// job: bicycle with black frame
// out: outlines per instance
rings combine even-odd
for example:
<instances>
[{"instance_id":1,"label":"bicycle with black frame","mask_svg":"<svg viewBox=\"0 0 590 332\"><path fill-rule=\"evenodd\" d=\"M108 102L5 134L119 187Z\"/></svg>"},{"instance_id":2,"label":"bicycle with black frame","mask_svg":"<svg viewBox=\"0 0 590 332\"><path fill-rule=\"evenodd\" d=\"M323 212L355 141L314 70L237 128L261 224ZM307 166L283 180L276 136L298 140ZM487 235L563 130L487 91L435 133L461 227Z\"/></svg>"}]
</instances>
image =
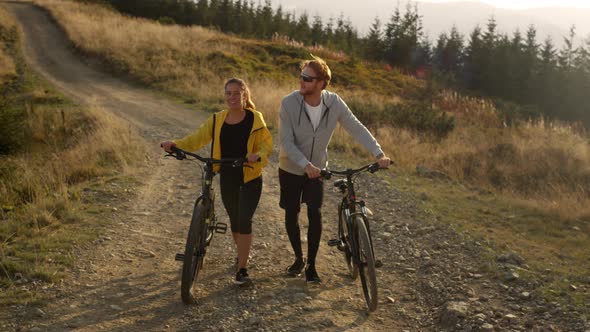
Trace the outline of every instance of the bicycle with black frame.
<instances>
[{"instance_id":1,"label":"bicycle with black frame","mask_svg":"<svg viewBox=\"0 0 590 332\"><path fill-rule=\"evenodd\" d=\"M175 260L183 262L181 285L181 293L182 301L186 304L191 304L195 302L196 298L194 294L194 289L198 275L202 268L204 259L207 249L211 242L214 233L218 233L225 234L227 230L227 224L218 222L215 212L215 192L212 185L213 179L216 174L212 167L217 164L235 167L252 167L246 164L247 158L226 158L222 159L206 158L190 152L175 147L171 147L171 152L166 156L172 156L179 160L187 159L187 155L193 158L193 162L197 160L202 172L202 177L201 192L194 205L192 216L184 252L176 254Z\"/></svg>"},{"instance_id":2,"label":"bicycle with black frame","mask_svg":"<svg viewBox=\"0 0 590 332\"><path fill-rule=\"evenodd\" d=\"M381 262L375 259L373 244L370 231L369 218L370 213L363 200L357 200L355 189L354 176L366 171L373 173L380 169L378 162L355 169L347 169L342 171L330 170L321 170L321 176L326 179L330 179L332 175L342 176L346 178L336 180L333 185L338 188L343 197L338 206L338 238L327 241L329 246L337 247L344 255L345 263L353 281L360 275L364 295L369 311L373 311L377 308L378 298L376 272L376 267L382 266Z\"/></svg>"}]
</instances>

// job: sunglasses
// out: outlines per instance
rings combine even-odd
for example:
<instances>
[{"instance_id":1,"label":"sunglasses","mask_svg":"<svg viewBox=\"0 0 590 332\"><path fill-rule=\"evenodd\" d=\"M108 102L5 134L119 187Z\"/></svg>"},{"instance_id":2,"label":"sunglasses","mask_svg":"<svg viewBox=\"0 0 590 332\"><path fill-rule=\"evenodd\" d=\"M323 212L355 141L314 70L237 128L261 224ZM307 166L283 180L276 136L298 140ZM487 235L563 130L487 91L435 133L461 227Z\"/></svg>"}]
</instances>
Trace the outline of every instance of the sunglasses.
<instances>
[{"instance_id":1,"label":"sunglasses","mask_svg":"<svg viewBox=\"0 0 590 332\"><path fill-rule=\"evenodd\" d=\"M300 78L302 80L305 82L311 82L315 79L319 79L319 77L315 77L307 75L303 73L301 73Z\"/></svg>"}]
</instances>

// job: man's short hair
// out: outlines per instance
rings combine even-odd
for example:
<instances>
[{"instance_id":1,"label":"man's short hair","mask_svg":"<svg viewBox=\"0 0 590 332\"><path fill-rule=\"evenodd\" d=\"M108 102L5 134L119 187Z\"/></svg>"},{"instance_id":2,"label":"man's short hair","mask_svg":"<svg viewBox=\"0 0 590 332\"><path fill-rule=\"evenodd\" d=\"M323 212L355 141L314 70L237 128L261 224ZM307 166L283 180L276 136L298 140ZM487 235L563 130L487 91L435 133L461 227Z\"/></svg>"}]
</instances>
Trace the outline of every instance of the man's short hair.
<instances>
[{"instance_id":1,"label":"man's short hair","mask_svg":"<svg viewBox=\"0 0 590 332\"><path fill-rule=\"evenodd\" d=\"M302 70L308 66L313 69L316 74L318 78L325 81L323 88L324 89L330 84L331 78L331 71L327 64L324 60L319 57L312 55L313 59L309 60L302 61L300 65L300 69Z\"/></svg>"}]
</instances>

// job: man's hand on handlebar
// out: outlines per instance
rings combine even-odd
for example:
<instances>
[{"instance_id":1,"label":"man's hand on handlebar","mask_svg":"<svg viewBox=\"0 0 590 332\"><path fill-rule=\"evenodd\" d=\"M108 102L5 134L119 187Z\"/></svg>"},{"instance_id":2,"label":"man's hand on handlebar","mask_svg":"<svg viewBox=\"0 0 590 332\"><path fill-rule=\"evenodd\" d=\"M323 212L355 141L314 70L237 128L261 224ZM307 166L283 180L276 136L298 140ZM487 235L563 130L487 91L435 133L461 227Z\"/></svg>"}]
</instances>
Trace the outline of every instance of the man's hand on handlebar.
<instances>
[{"instance_id":1,"label":"man's hand on handlebar","mask_svg":"<svg viewBox=\"0 0 590 332\"><path fill-rule=\"evenodd\" d=\"M321 170L310 162L305 168L305 171L308 177L308 178L312 179L317 178L321 175Z\"/></svg>"},{"instance_id":2,"label":"man's hand on handlebar","mask_svg":"<svg viewBox=\"0 0 590 332\"><path fill-rule=\"evenodd\" d=\"M389 165L394 164L390 161L392 160L383 154L381 154L376 157L376 162L378 163L380 168L388 168Z\"/></svg>"}]
</instances>

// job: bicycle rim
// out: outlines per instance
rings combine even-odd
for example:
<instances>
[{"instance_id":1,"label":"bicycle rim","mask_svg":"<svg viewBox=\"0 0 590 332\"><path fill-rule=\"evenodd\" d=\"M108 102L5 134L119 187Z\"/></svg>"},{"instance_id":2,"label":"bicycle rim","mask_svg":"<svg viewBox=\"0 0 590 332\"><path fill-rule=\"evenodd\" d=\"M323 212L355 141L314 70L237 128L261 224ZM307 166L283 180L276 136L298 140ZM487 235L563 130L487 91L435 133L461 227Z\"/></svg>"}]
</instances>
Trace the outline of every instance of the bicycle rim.
<instances>
[{"instance_id":1,"label":"bicycle rim","mask_svg":"<svg viewBox=\"0 0 590 332\"><path fill-rule=\"evenodd\" d=\"M340 208L339 221L339 238L345 245L343 252L344 259L350 276L353 281L358 277L358 268L352 259L351 246L352 241L348 233L348 229L346 223L346 217L344 209Z\"/></svg>"},{"instance_id":2,"label":"bicycle rim","mask_svg":"<svg viewBox=\"0 0 590 332\"><path fill-rule=\"evenodd\" d=\"M193 292L193 288L197 279L200 270L201 270L204 257L204 241L202 241L202 237L205 220L205 210L203 204L196 204L193 213L185 248L185 254L183 264L181 283L181 295L182 299L185 304L190 304L194 303L196 299Z\"/></svg>"},{"instance_id":3,"label":"bicycle rim","mask_svg":"<svg viewBox=\"0 0 590 332\"><path fill-rule=\"evenodd\" d=\"M355 220L358 237L359 251L359 272L364 294L369 311L374 311L377 307L378 300L377 297L377 285L375 265L374 258L369 235L364 221L361 217L357 217Z\"/></svg>"}]
</instances>

